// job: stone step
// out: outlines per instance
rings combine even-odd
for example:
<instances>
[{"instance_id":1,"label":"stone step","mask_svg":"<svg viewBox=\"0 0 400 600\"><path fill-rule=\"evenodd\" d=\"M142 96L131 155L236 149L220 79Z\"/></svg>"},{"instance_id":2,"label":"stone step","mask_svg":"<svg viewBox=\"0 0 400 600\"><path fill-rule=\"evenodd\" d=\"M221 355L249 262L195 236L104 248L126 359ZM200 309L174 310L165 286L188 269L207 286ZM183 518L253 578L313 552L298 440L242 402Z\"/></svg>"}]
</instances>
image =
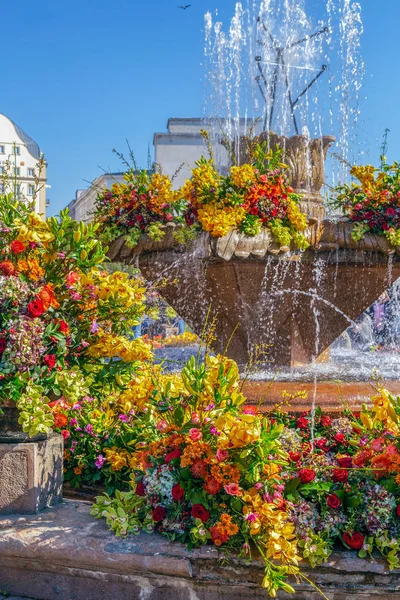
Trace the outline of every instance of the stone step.
<instances>
[{"instance_id":1,"label":"stone step","mask_svg":"<svg viewBox=\"0 0 400 600\"><path fill-rule=\"evenodd\" d=\"M89 513L91 504L74 500L65 502L34 516L11 516L0 519L0 591L6 590L11 597L32 600L265 600L269 596L259 587L263 574L262 564L257 559L249 563L236 559L221 563L222 556L214 546L205 547L189 552L182 544L170 542L161 536L141 534L120 540L109 532L104 522L94 520ZM375 598L382 600L400 600L400 570L389 572L382 560L359 560L354 552L335 552L327 563L315 571L304 565L304 573L320 586L330 600L367 600ZM278 600L318 600L322 597L309 584L295 584L297 595L278 594Z\"/></svg>"}]
</instances>

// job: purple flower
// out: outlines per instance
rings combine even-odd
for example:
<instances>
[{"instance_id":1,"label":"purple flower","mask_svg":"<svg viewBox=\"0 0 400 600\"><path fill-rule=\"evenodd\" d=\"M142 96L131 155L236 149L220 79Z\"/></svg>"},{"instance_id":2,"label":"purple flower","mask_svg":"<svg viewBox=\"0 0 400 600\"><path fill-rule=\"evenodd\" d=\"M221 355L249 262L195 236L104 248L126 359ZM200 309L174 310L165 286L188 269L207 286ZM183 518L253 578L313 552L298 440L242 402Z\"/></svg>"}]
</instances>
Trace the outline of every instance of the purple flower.
<instances>
[{"instance_id":1,"label":"purple flower","mask_svg":"<svg viewBox=\"0 0 400 600\"><path fill-rule=\"evenodd\" d=\"M93 321L91 327L91 333L93 334L97 332L99 328L99 326L97 322L95 321Z\"/></svg>"},{"instance_id":2,"label":"purple flower","mask_svg":"<svg viewBox=\"0 0 400 600\"><path fill-rule=\"evenodd\" d=\"M246 520L250 521L251 522L255 522L257 520L258 516L258 514L256 513L251 513L246 516Z\"/></svg>"},{"instance_id":3,"label":"purple flower","mask_svg":"<svg viewBox=\"0 0 400 600\"><path fill-rule=\"evenodd\" d=\"M72 418L69 423L71 427L76 427L78 424L78 422L76 418Z\"/></svg>"},{"instance_id":4,"label":"purple flower","mask_svg":"<svg viewBox=\"0 0 400 600\"><path fill-rule=\"evenodd\" d=\"M80 410L81 408L81 404L79 403L77 403L73 405L72 409L75 410Z\"/></svg>"},{"instance_id":5,"label":"purple flower","mask_svg":"<svg viewBox=\"0 0 400 600\"><path fill-rule=\"evenodd\" d=\"M129 417L125 414L120 414L118 418L119 418L119 420L125 423L129 422Z\"/></svg>"},{"instance_id":6,"label":"purple flower","mask_svg":"<svg viewBox=\"0 0 400 600\"><path fill-rule=\"evenodd\" d=\"M95 466L99 469L101 469L106 461L106 459L102 454L98 455L95 462Z\"/></svg>"},{"instance_id":7,"label":"purple flower","mask_svg":"<svg viewBox=\"0 0 400 600\"><path fill-rule=\"evenodd\" d=\"M216 435L217 436L222 434L217 430L218 429L214 426L211 426L210 428L210 432L212 435Z\"/></svg>"},{"instance_id":8,"label":"purple flower","mask_svg":"<svg viewBox=\"0 0 400 600\"><path fill-rule=\"evenodd\" d=\"M93 428L91 424L90 423L86 425L84 431L89 434L92 434L93 432Z\"/></svg>"}]
</instances>

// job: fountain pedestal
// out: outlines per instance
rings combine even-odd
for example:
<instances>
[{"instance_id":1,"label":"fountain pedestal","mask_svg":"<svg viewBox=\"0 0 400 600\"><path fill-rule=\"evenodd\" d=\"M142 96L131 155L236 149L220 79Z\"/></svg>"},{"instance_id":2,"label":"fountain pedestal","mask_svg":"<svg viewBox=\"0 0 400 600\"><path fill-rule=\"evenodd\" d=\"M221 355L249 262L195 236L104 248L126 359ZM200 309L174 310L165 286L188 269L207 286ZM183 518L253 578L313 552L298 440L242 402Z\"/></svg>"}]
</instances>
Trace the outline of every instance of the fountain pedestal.
<instances>
[{"instance_id":1,"label":"fountain pedestal","mask_svg":"<svg viewBox=\"0 0 400 600\"><path fill-rule=\"evenodd\" d=\"M188 247L175 243L172 226L161 243L154 243L145 236L134 250L126 248L122 237L111 246L109 254L112 260L129 262L136 261L146 279L153 282L168 278L162 294L196 333L201 334L209 307L216 322L217 339L215 343L215 351L224 352L228 341L232 338L226 353L240 364L247 363L249 350L258 345L268 345L269 359L274 366L291 366L297 363L307 363L320 354L400 276L400 256L381 236L368 236L361 242L355 243L351 237L352 223L327 221L313 227L308 231L311 247L302 256L278 248L272 243L266 231L251 239L233 232L224 238L214 239L204 233Z\"/></svg>"}]
</instances>

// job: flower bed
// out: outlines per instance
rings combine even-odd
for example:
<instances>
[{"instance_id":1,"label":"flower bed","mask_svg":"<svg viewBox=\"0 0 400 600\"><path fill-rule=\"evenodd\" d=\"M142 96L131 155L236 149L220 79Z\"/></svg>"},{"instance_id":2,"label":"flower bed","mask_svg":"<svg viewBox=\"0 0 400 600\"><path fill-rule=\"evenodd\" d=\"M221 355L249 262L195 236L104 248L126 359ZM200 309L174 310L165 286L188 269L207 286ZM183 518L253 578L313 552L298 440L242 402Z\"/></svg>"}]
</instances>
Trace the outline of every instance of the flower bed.
<instances>
[{"instance_id":1,"label":"flower bed","mask_svg":"<svg viewBox=\"0 0 400 600\"><path fill-rule=\"evenodd\" d=\"M229 174L223 177L217 171L212 157L208 160L203 157L192 171L192 177L180 190L174 191L169 177L158 173L150 176L145 172L137 173L134 169L125 175L126 183L113 185L111 190L105 190L97 197L95 219L103 225L105 239L110 242L125 233L127 245L136 246L142 233L146 233L155 241L160 241L164 234L163 226L168 223L180 224L173 235L182 243L194 237L199 230L209 231L213 237L222 237L232 230L237 229L249 237L257 235L263 227L267 228L276 242L282 246L306 249L308 243L303 233L308 225L306 215L300 212L299 204L300 198L288 184L285 173L286 167L281 161L282 151L278 149L266 151L266 145L253 147L252 163L231 167Z\"/></svg>"}]
</instances>

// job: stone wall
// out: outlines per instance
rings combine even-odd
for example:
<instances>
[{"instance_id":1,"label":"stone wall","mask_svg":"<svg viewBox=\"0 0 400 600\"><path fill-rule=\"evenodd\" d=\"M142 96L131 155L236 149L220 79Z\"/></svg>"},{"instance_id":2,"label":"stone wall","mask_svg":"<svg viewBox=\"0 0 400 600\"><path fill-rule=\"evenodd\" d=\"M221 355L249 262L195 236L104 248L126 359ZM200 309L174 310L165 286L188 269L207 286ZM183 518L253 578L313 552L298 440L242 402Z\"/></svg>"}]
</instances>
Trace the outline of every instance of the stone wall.
<instances>
[{"instance_id":1,"label":"stone wall","mask_svg":"<svg viewBox=\"0 0 400 600\"><path fill-rule=\"evenodd\" d=\"M130 536L122 541L110 533L103 522L94 520L89 516L90 504L69 500L61 506L46 511L35 517L11 517L0 520L0 590L6 590L9 594L40 600L264 600L269 596L259 586L263 576L262 564L256 560L249 564L239 560L224 561L215 547L206 547L190 552L182 545L170 542L156 535ZM337 551L327 564L315 570L304 568L304 573L320 586L330 600L365 600L376 597L382 600L400 600L400 570L389 573L381 560L367 561L358 559L355 553ZM295 585L297 591L296 600L316 600L322 597L308 584ZM281 592L277 597L284 600L294 597Z\"/></svg>"}]
</instances>

